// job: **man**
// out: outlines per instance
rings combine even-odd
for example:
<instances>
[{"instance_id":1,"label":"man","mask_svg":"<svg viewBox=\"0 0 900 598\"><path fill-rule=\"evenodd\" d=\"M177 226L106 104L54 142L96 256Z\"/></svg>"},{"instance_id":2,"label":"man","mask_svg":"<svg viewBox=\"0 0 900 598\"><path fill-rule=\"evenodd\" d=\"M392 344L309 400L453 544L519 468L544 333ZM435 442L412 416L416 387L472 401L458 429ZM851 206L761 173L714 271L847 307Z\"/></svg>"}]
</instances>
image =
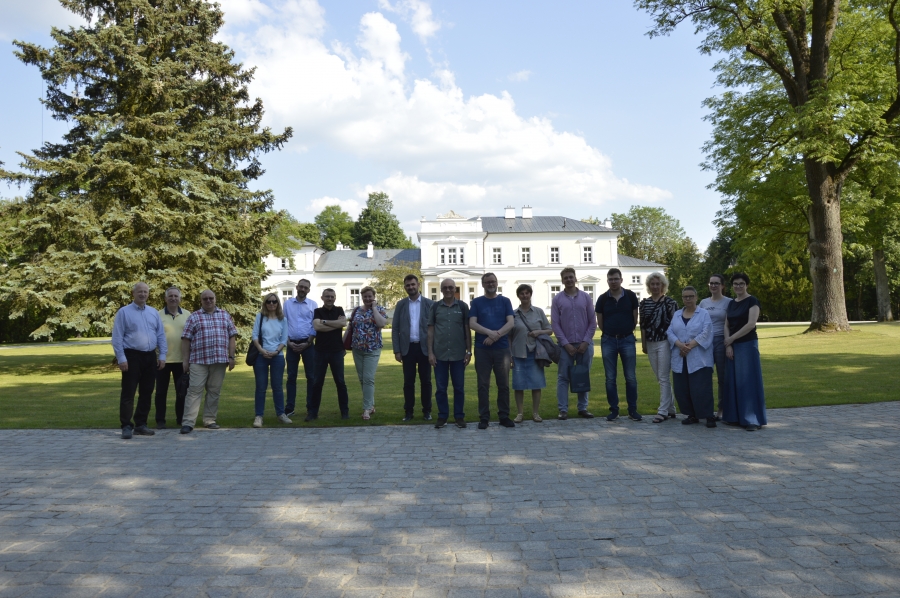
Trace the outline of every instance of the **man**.
<instances>
[{"instance_id":1,"label":"man","mask_svg":"<svg viewBox=\"0 0 900 598\"><path fill-rule=\"evenodd\" d=\"M420 383L420 398L424 420L431 420L432 400L431 368L427 345L427 334L430 311L434 302L420 294L418 278L412 273L404 277L404 288L409 296L398 302L395 308L392 323L392 348L396 360L402 364L404 379L404 404L405 416L402 421L412 421L414 414L416 373L417 369Z\"/></svg>"},{"instance_id":2,"label":"man","mask_svg":"<svg viewBox=\"0 0 900 598\"><path fill-rule=\"evenodd\" d=\"M167 355L167 343L162 321L157 310L145 304L149 296L149 286L143 282L137 282L132 289L133 302L117 311L114 321L112 335L112 346L121 372L120 417L123 439L131 439L133 434L152 436L156 433L148 428L147 423L157 371L165 369ZM138 407L134 410L134 397L136 390L138 394Z\"/></svg>"},{"instance_id":3,"label":"man","mask_svg":"<svg viewBox=\"0 0 900 598\"><path fill-rule=\"evenodd\" d=\"M482 277L483 296L474 299L470 309L469 320L470 328L475 331L475 366L476 370L480 421L477 428L483 430L488 428L490 415L489 389L491 372L493 372L497 386L497 404L500 425L507 428L515 427L515 423L509 418L509 376L511 357L507 335L514 326L514 312L509 299L497 294L498 278L492 273L485 273Z\"/></svg>"},{"instance_id":4,"label":"man","mask_svg":"<svg viewBox=\"0 0 900 598\"><path fill-rule=\"evenodd\" d=\"M465 370L471 359L472 338L469 323L469 309L466 303L455 298L456 286L454 280L448 278L442 281L440 286L443 300L433 304L428 322L427 340L428 358L435 371L435 379L437 387L435 398L438 408L438 418L434 428L439 429L444 427L449 416L448 387L448 376L452 381L454 392L454 416L457 427L466 428L464 405L465 398L464 389Z\"/></svg>"},{"instance_id":5,"label":"man","mask_svg":"<svg viewBox=\"0 0 900 598\"><path fill-rule=\"evenodd\" d=\"M326 288L322 295L323 307L314 309L313 326L317 333L315 337L315 362L314 384L310 406L309 419L317 419L319 410L326 373L330 365L332 377L337 389L338 401L342 419L349 419L349 403L348 392L344 377L344 360L346 352L343 346L342 331L347 322L342 306L335 306L336 294L332 288Z\"/></svg>"},{"instance_id":6,"label":"man","mask_svg":"<svg viewBox=\"0 0 900 598\"><path fill-rule=\"evenodd\" d=\"M190 384L185 403L185 409L182 421L181 434L187 434L193 431L198 415L204 387L206 392L203 422L208 429L216 429L220 427L216 422L219 397L226 370L231 371L235 365L236 337L238 332L229 313L216 307L216 298L214 292L208 289L200 293L202 308L192 313L187 320L182 335L182 352L184 373L189 374Z\"/></svg>"},{"instance_id":7,"label":"man","mask_svg":"<svg viewBox=\"0 0 900 598\"><path fill-rule=\"evenodd\" d=\"M180 308L182 297L181 290L174 286L166 289L165 298L166 306L161 316L168 348L168 359L164 368L159 370L156 378L155 415L157 429L166 429L167 395L170 379L173 379L176 390L175 410L177 425L181 426L184 410L185 395L177 393L178 383L184 372L182 363L181 346L181 336L189 314Z\"/></svg>"},{"instance_id":8,"label":"man","mask_svg":"<svg viewBox=\"0 0 900 598\"><path fill-rule=\"evenodd\" d=\"M643 419L637 410L636 350L634 330L638 320L639 303L635 293L622 287L622 275L619 269L611 268L607 275L608 291L600 296L596 304L597 326L602 332L601 349L605 373L607 398L610 408L610 413L607 417L608 422L617 419L619 414L619 401L616 382L617 374L617 359L620 355L626 382L626 396L629 418L638 422Z\"/></svg>"},{"instance_id":9,"label":"man","mask_svg":"<svg viewBox=\"0 0 900 598\"><path fill-rule=\"evenodd\" d=\"M284 412L288 417L294 416L297 390L297 379L300 361L302 360L306 385L305 405L307 413L305 421L311 421L316 418L310 416L311 399L315 382L315 354L313 343L316 332L312 324L317 303L307 297L311 284L308 279L299 279L296 288L296 296L286 301L283 307L284 315L288 322L288 346L285 353L287 368L287 398Z\"/></svg>"},{"instance_id":10,"label":"man","mask_svg":"<svg viewBox=\"0 0 900 598\"><path fill-rule=\"evenodd\" d=\"M577 288L577 279L575 269L570 267L561 270L561 280L565 291L554 296L551 307L551 325L558 342L562 349L558 366L557 394L559 415L558 420L568 419L569 388L569 366L577 364L585 364L590 368L593 356L593 338L596 328L593 302L589 294ZM577 412L580 417L589 419L594 417L588 410L588 391L577 394Z\"/></svg>"}]
</instances>

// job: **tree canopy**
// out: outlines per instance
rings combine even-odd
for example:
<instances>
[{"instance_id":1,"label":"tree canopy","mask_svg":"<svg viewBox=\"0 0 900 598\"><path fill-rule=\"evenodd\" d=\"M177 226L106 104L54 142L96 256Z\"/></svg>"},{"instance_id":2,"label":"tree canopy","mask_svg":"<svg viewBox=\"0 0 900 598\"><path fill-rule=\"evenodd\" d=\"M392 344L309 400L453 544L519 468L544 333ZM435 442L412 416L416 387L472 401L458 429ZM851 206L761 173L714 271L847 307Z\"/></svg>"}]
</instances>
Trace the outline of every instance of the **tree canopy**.
<instances>
[{"instance_id":1,"label":"tree canopy","mask_svg":"<svg viewBox=\"0 0 900 598\"><path fill-rule=\"evenodd\" d=\"M154 301L169 284L182 287L188 307L207 286L217 292L218 304L232 311L239 325L248 326L258 301L267 234L280 217L271 211L273 197L269 191L251 191L247 185L264 174L258 156L281 147L292 136L289 128L278 134L260 126L264 108L259 98L251 102L247 88L254 72L235 62L232 50L214 38L224 22L219 6L200 0L63 0L64 6L88 20L88 26L52 31L52 48L16 41L18 59L39 69L47 87L45 105L55 118L72 124L60 143L46 143L30 155L22 153L22 172L0 171L0 177L28 188L24 201L4 208L16 224L0 232L4 243L13 238L20 251L10 259L0 289L1 298L10 302L13 318L35 311L51 314L31 335L37 339L61 332L109 332L114 312L129 300L134 281L148 281Z\"/></svg>"},{"instance_id":2,"label":"tree canopy","mask_svg":"<svg viewBox=\"0 0 900 598\"><path fill-rule=\"evenodd\" d=\"M336 249L337 243L342 243L345 247L353 248L353 244L354 222L351 216L338 205L331 205L325 207L314 219L315 224L319 231L325 235L322 241L322 247L328 251L332 251Z\"/></svg>"},{"instance_id":3,"label":"tree canopy","mask_svg":"<svg viewBox=\"0 0 900 598\"><path fill-rule=\"evenodd\" d=\"M626 213L613 213L610 218L613 228L622 232L618 237L618 249L620 253L631 257L665 264L666 255L676 251L681 248L687 236L677 219L667 214L663 208L633 205Z\"/></svg>"},{"instance_id":4,"label":"tree canopy","mask_svg":"<svg viewBox=\"0 0 900 598\"><path fill-rule=\"evenodd\" d=\"M371 241L375 248L414 248L413 244L408 240L400 226L399 221L392 211L393 205L386 193L382 192L373 192L369 194L366 206L362 211L354 226L353 239L355 247L364 247Z\"/></svg>"},{"instance_id":5,"label":"tree canopy","mask_svg":"<svg viewBox=\"0 0 900 598\"><path fill-rule=\"evenodd\" d=\"M378 295L379 303L387 307L392 307L400 300L407 296L404 285L403 280L407 275L412 274L417 276L420 282L420 292L422 291L421 284L424 280L424 276L421 270L421 262L417 261L412 262L398 261L394 262L388 261L372 273L372 285Z\"/></svg>"}]
</instances>

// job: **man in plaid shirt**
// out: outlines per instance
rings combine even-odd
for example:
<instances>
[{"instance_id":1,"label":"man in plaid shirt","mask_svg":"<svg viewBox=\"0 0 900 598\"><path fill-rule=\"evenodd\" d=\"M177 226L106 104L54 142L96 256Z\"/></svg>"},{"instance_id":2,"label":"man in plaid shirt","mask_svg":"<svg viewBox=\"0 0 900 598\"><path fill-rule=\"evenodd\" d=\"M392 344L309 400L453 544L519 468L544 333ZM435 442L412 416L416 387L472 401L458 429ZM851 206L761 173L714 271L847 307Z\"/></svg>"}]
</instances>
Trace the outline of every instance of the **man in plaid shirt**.
<instances>
[{"instance_id":1,"label":"man in plaid shirt","mask_svg":"<svg viewBox=\"0 0 900 598\"><path fill-rule=\"evenodd\" d=\"M210 290L206 290L201 293L202 309L192 313L186 322L182 336L183 370L190 375L190 385L186 399L181 434L188 434L193 430L199 411L203 389L207 389L203 419L205 427L216 430L220 427L216 422L219 397L226 370L232 370L235 365L236 337L238 332L229 313L216 307L214 293Z\"/></svg>"}]
</instances>

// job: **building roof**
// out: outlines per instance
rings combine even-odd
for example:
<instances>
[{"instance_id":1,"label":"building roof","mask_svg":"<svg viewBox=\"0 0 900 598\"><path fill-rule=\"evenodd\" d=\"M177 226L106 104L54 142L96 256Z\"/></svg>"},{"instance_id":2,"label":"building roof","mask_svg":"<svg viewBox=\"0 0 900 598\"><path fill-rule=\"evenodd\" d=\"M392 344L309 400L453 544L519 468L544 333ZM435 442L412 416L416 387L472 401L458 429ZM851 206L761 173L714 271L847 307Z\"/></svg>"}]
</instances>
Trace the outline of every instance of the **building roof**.
<instances>
[{"instance_id":1,"label":"building roof","mask_svg":"<svg viewBox=\"0 0 900 598\"><path fill-rule=\"evenodd\" d=\"M525 219L521 217L507 219L502 217L482 217L482 231L489 233L521 233L544 232L612 232L614 229L560 216L537 216ZM471 221L478 218L470 218Z\"/></svg>"},{"instance_id":2,"label":"building roof","mask_svg":"<svg viewBox=\"0 0 900 598\"><path fill-rule=\"evenodd\" d=\"M320 257L315 267L316 272L370 272L381 267L386 263L407 262L421 262L421 249L376 249L373 253L373 258L366 258L366 250L352 250L330 251Z\"/></svg>"},{"instance_id":3,"label":"building roof","mask_svg":"<svg viewBox=\"0 0 900 598\"><path fill-rule=\"evenodd\" d=\"M641 259L619 254L618 259L619 266L632 267L657 267L662 268L666 265Z\"/></svg>"}]
</instances>

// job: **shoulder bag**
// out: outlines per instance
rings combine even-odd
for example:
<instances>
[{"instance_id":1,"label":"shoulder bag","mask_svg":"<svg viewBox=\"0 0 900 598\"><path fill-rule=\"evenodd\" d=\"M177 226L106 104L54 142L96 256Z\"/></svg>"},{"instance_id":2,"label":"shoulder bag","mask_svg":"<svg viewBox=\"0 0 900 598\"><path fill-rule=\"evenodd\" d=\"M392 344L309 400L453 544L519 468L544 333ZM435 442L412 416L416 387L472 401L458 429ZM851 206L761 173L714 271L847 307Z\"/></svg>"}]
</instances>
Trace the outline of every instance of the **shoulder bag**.
<instances>
[{"instance_id":1,"label":"shoulder bag","mask_svg":"<svg viewBox=\"0 0 900 598\"><path fill-rule=\"evenodd\" d=\"M251 339L249 348L248 348L245 360L246 365L250 366L254 365L259 355L259 351L256 345L252 339L252 332L251 335ZM254 324L254 330L256 327L257 323L260 323L260 328L259 335L261 338L261 314L257 314L256 320Z\"/></svg>"},{"instance_id":2,"label":"shoulder bag","mask_svg":"<svg viewBox=\"0 0 900 598\"><path fill-rule=\"evenodd\" d=\"M343 338L343 346L345 350L351 350L352 346L352 338L355 320L355 316L359 308L360 307L356 307L352 312L349 324Z\"/></svg>"}]
</instances>

